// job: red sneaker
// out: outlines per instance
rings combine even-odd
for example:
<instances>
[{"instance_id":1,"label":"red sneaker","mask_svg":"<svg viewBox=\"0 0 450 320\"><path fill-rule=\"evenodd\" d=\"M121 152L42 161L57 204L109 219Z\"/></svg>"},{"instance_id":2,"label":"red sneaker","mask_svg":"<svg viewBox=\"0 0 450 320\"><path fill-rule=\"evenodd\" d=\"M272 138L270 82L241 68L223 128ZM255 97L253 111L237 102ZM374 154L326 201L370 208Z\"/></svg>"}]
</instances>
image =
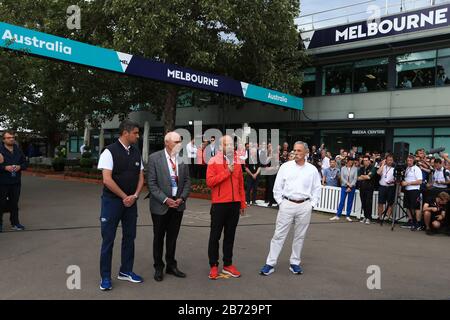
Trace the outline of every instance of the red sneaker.
<instances>
[{"instance_id":1,"label":"red sneaker","mask_svg":"<svg viewBox=\"0 0 450 320\"><path fill-rule=\"evenodd\" d=\"M241 276L241 273L237 270L235 266L231 265L229 266L224 266L222 272L236 278Z\"/></svg>"},{"instance_id":2,"label":"red sneaker","mask_svg":"<svg viewBox=\"0 0 450 320\"><path fill-rule=\"evenodd\" d=\"M214 280L216 280L218 278L219 274L218 267L216 266L212 266L209 275L209 279Z\"/></svg>"}]
</instances>

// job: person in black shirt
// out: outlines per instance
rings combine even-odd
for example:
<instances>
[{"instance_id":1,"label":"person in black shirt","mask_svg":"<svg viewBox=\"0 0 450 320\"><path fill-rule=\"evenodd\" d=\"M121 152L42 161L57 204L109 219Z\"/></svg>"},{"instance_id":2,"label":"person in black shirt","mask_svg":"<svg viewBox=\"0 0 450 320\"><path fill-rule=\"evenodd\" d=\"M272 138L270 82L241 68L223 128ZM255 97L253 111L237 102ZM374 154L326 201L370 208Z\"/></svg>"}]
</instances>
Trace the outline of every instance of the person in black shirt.
<instances>
[{"instance_id":1,"label":"person in black shirt","mask_svg":"<svg viewBox=\"0 0 450 320\"><path fill-rule=\"evenodd\" d=\"M445 208L450 199L450 195L445 192L440 192L436 198L428 203L425 203L423 208L424 220L426 228L427 235L432 235L436 231L440 229L444 222L446 216L446 212Z\"/></svg>"},{"instance_id":2,"label":"person in black shirt","mask_svg":"<svg viewBox=\"0 0 450 320\"><path fill-rule=\"evenodd\" d=\"M358 179L359 183L360 195L362 206L364 213L364 219L360 221L369 225L372 217L372 209L374 186L374 177L376 176L376 172L375 168L371 164L370 157L366 155L363 158L363 166L359 170Z\"/></svg>"},{"instance_id":3,"label":"person in black shirt","mask_svg":"<svg viewBox=\"0 0 450 320\"><path fill-rule=\"evenodd\" d=\"M245 170L247 174L246 181L246 199L247 203L251 204L255 204L257 195L257 189L260 175L261 171L261 167L259 159L258 152L256 148L252 148L249 153L249 157L246 159Z\"/></svg>"},{"instance_id":4,"label":"person in black shirt","mask_svg":"<svg viewBox=\"0 0 450 320\"><path fill-rule=\"evenodd\" d=\"M2 216L4 212L9 211L12 230L24 230L25 228L19 221L19 212L18 205L21 188L21 172L27 168L27 164L25 156L15 142L15 135L13 131L8 130L3 133L3 142L0 146L0 154L2 155L3 163L0 162L0 233L2 230Z\"/></svg>"}]
</instances>

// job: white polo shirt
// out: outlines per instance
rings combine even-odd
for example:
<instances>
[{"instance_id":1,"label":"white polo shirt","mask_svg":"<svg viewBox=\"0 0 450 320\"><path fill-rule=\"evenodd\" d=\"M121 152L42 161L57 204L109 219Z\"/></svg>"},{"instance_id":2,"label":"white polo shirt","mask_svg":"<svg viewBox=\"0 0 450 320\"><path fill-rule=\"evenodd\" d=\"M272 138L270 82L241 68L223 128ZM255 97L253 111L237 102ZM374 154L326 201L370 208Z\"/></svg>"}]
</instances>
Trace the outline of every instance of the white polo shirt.
<instances>
[{"instance_id":1,"label":"white polo shirt","mask_svg":"<svg viewBox=\"0 0 450 320\"><path fill-rule=\"evenodd\" d=\"M113 170L114 165L113 162L113 158L111 152L107 149L105 149L100 155L98 163L97 168L101 170L104 169L109 170ZM124 147L128 153L131 146L126 147L119 139L120 144ZM141 170L145 169L144 168L142 160L141 161Z\"/></svg>"},{"instance_id":2,"label":"white polo shirt","mask_svg":"<svg viewBox=\"0 0 450 320\"><path fill-rule=\"evenodd\" d=\"M433 187L438 188L443 188L443 189L447 188L447 184L437 183L437 181L441 182L446 181L446 182L450 181L450 179L448 171L443 167L442 166L441 170L435 170L433 173L433 178L432 176L433 182Z\"/></svg>"},{"instance_id":3,"label":"white polo shirt","mask_svg":"<svg viewBox=\"0 0 450 320\"><path fill-rule=\"evenodd\" d=\"M382 186L391 186L395 185L392 183L395 181L394 176L394 167L385 165L383 168L379 184Z\"/></svg>"},{"instance_id":4,"label":"white polo shirt","mask_svg":"<svg viewBox=\"0 0 450 320\"><path fill-rule=\"evenodd\" d=\"M404 181L409 182L411 182L424 179L423 178L422 172L421 170L418 166L414 165L411 167L407 167L405 173L405 177ZM407 190L420 190L420 185L409 185L404 188Z\"/></svg>"}]
</instances>

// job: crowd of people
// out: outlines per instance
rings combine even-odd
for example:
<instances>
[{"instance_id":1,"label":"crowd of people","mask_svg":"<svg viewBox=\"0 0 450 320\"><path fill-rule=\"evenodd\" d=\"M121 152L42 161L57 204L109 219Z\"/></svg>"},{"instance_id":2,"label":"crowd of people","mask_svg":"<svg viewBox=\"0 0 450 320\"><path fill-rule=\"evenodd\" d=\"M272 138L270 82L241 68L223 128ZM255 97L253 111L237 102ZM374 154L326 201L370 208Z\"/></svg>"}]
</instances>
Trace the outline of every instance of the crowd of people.
<instances>
[{"instance_id":1,"label":"crowd of people","mask_svg":"<svg viewBox=\"0 0 450 320\"><path fill-rule=\"evenodd\" d=\"M185 163L181 156L182 140L178 133L170 132L165 135L165 148L150 155L145 179L143 161L139 150L135 146L139 138L139 124L126 120L120 124L120 138L114 143L107 146L101 155L97 167L102 170L103 184L100 219L102 242L100 252L100 290L112 290L111 269L113 249L117 228L120 222L123 230L120 270L117 279L140 284L144 280L133 271L137 216L137 203L146 179L149 191L150 211L153 223L153 255L156 281L162 281L165 273L183 279L187 275L179 269L175 256L177 239L190 190L192 177L205 178L207 186L211 189L211 222L208 246L208 256L210 268L209 278L215 281L219 276L219 254L220 240L223 234L223 262L222 273L238 278L241 274L233 263L233 251L236 229L240 217L248 206L255 204L260 180L264 180L268 206L278 206L277 221L266 260L260 271L261 276L273 273L290 227L295 226L289 269L293 274L302 274L301 254L312 211L319 205L322 188L326 186L342 188L336 216L329 220L339 220L345 207L347 221L352 222L350 215L355 194L358 188L364 214L361 222L369 225L373 221L372 202L374 191L378 190L378 220L399 218L391 216L400 186L404 195L403 207L409 222L404 226L414 230L424 230L431 235L439 231L449 232L449 213L450 159L448 154L442 152L437 156L427 155L424 149L419 149L413 154L409 154L403 165L394 163L393 154L375 152L360 154L356 146L347 151L343 149L334 157L324 146L309 148L306 143L297 140L291 148L286 141L275 149L271 143L236 143L232 136L224 136L217 140L214 136L197 148L194 139L187 144L186 151L190 163ZM18 206L21 183L21 171L27 168L26 158L15 142L14 131L5 131L0 149L0 212L9 211L13 230L24 230L24 226L19 223ZM165 242L165 264L163 259ZM6 208L8 198L10 207Z\"/></svg>"},{"instance_id":2,"label":"crowd of people","mask_svg":"<svg viewBox=\"0 0 450 320\"><path fill-rule=\"evenodd\" d=\"M323 144L319 147L313 146L308 150L307 161L315 166L319 171L323 186L341 187L341 194L336 215L329 220L336 221L341 218L342 212L346 209L346 221L355 221L350 217L356 190L359 190L362 207L361 222L367 224L384 220L391 221L393 208L396 197L396 185L400 183L400 190L404 195L401 204L408 221L403 227L413 230L424 230L431 235L449 224L449 217L445 215L450 187L450 160L448 154L443 152L433 155L427 155L423 148L417 150L404 159L405 165L403 172L394 164L394 156L389 153L372 152L360 153L357 147L353 147L349 150L341 149L338 154L332 155ZM255 204L260 180L264 180L265 190L264 200L270 206L278 205L273 196L273 188L279 166L286 162L294 159L295 155L286 141L278 147L278 151L274 151L271 144L262 142L259 146L257 143L236 143L236 151L243 166L243 171L246 175L245 179L246 201L249 206ZM191 173L193 177L204 178L208 158L214 155L215 146L215 137L211 137L211 141L204 141L202 147L196 149L193 140L187 146L188 151L195 149L191 157L199 166L191 166ZM372 212L374 191L378 191L377 213ZM272 166L274 157L278 157L279 162L278 166Z\"/></svg>"}]
</instances>

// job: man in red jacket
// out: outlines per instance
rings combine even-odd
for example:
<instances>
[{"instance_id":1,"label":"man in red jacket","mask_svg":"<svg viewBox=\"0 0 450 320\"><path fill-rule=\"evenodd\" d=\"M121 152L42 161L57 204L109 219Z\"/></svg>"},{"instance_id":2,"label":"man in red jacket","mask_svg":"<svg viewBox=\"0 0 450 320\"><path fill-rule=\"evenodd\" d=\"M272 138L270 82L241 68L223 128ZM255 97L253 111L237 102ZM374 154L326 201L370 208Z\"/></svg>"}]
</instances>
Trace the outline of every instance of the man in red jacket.
<instances>
[{"instance_id":1,"label":"man in red jacket","mask_svg":"<svg viewBox=\"0 0 450 320\"><path fill-rule=\"evenodd\" d=\"M211 226L208 250L209 262L211 267L209 278L215 280L219 274L218 270L219 252L219 240L224 229L223 252L224 253L223 260L224 266L222 272L233 277L240 277L240 273L232 263L233 249L236 228L239 220L240 215L244 215L244 211L246 207L244 185L242 168L239 164L237 155L234 150L234 143L232 137L228 136L224 136L221 140L220 145L220 150L208 163L206 178L207 185L211 190L212 202L211 213Z\"/></svg>"}]
</instances>

